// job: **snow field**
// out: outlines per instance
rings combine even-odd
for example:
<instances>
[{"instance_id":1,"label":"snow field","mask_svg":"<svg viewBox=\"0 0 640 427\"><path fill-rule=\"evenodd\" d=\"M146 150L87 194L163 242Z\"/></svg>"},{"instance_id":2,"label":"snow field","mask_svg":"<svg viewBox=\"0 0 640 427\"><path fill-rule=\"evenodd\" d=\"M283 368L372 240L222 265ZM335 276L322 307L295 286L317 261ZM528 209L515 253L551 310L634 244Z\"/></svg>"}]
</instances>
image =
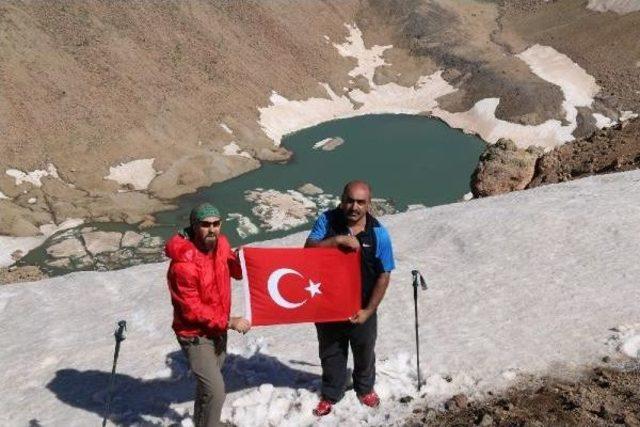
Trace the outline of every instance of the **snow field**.
<instances>
[{"instance_id":1,"label":"snow field","mask_svg":"<svg viewBox=\"0 0 640 427\"><path fill-rule=\"evenodd\" d=\"M635 358L640 345L640 297L638 256L640 228L640 170L597 177L500 196L388 216L382 218L392 237L398 266L379 312L376 388L384 401L376 411L360 406L351 390L329 416L317 420L309 414L317 399L320 372L314 326L308 324L255 328L246 335L231 334L226 369L227 398L222 419L237 425L399 425L415 406L437 405L460 391L476 399L510 384L522 375L556 374L564 377L606 355ZM129 320L128 336L120 353L114 414L122 425L152 423L189 425L194 386L170 329L171 307L165 282L166 262L109 272L81 272L28 284L7 285L0 288L0 339L2 343L0 383L11 384L0 403L0 425L23 426L35 419L43 425L85 426L99 424L113 353L113 330L118 319ZM410 270L418 268L429 282L429 290L419 292L421 373L425 383L420 396L415 390L415 362L413 304ZM305 240L305 232L259 244L271 246L299 246ZM243 311L242 286L234 286L234 314ZM399 403L400 397L412 396L410 403Z\"/></svg>"},{"instance_id":2,"label":"snow field","mask_svg":"<svg viewBox=\"0 0 640 427\"><path fill-rule=\"evenodd\" d=\"M116 181L121 185L130 185L135 190L143 190L147 189L152 180L156 177L156 171L153 166L154 158L148 159L140 159L127 162L109 168L110 172L109 175L104 177L104 179Z\"/></svg>"},{"instance_id":3,"label":"snow field","mask_svg":"<svg viewBox=\"0 0 640 427\"><path fill-rule=\"evenodd\" d=\"M622 15L625 14L640 11L640 2L637 0L589 0L586 8L599 12L606 12L611 11Z\"/></svg>"}]
</instances>

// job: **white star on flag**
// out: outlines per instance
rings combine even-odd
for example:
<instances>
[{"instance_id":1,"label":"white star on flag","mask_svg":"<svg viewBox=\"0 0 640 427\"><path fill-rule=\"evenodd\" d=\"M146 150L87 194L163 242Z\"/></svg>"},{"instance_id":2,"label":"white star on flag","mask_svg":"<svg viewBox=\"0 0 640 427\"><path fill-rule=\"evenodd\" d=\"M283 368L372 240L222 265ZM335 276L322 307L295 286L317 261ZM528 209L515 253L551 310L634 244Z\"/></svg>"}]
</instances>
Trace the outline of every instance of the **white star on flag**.
<instances>
[{"instance_id":1,"label":"white star on flag","mask_svg":"<svg viewBox=\"0 0 640 427\"><path fill-rule=\"evenodd\" d=\"M310 293L311 297L313 297L317 294L323 294L320 290L321 283L315 283L311 280L309 278L309 286L305 288L304 289L308 291Z\"/></svg>"}]
</instances>

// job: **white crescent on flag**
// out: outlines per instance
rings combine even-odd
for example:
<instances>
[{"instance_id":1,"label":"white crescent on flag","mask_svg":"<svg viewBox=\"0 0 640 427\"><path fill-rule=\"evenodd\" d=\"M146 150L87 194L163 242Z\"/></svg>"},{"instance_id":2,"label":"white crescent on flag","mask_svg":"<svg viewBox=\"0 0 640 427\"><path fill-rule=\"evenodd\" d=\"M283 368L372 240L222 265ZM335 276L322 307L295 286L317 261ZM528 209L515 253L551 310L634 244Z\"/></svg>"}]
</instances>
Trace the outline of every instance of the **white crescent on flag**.
<instances>
[{"instance_id":1,"label":"white crescent on flag","mask_svg":"<svg viewBox=\"0 0 640 427\"><path fill-rule=\"evenodd\" d=\"M269 276L268 283L268 291L270 296L276 304L284 308L291 309L299 307L308 301L306 299L303 301L298 303L294 303L287 300L280 294L279 287L279 283L280 279L286 275L291 274L295 275L299 277L303 277L300 273L294 270L287 268L281 268L276 270Z\"/></svg>"}]
</instances>

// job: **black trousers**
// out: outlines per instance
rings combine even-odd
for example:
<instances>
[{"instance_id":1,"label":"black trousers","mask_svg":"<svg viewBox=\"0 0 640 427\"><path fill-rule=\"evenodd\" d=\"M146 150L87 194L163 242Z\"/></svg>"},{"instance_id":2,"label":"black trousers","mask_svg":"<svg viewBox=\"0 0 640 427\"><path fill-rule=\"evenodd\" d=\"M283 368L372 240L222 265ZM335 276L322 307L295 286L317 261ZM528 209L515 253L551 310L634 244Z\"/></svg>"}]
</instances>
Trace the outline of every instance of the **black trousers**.
<instances>
[{"instance_id":1,"label":"black trousers","mask_svg":"<svg viewBox=\"0 0 640 427\"><path fill-rule=\"evenodd\" d=\"M319 346L319 356L321 360L322 372L322 387L321 391L323 398L336 402L343 397L345 389L347 370L348 348L351 347L354 365L353 374L353 384L355 392L359 396L367 394L373 390L375 379L375 345L377 334L377 315L375 312L364 324L356 325L346 322L316 323Z\"/></svg>"}]
</instances>

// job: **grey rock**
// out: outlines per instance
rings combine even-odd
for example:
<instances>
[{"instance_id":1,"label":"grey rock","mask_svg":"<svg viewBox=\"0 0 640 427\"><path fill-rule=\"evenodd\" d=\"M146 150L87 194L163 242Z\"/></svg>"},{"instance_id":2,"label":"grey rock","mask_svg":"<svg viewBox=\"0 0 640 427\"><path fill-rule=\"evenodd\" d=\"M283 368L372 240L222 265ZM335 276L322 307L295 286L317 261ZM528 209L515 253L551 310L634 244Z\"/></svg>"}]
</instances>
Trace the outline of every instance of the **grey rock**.
<instances>
[{"instance_id":1,"label":"grey rock","mask_svg":"<svg viewBox=\"0 0 640 427\"><path fill-rule=\"evenodd\" d=\"M493 418L488 414L484 414L481 419L481 420L478 425L482 427L486 427L493 426L494 422Z\"/></svg>"},{"instance_id":2,"label":"grey rock","mask_svg":"<svg viewBox=\"0 0 640 427\"><path fill-rule=\"evenodd\" d=\"M75 261L75 267L80 269L93 266L94 262L91 256L88 255L76 260Z\"/></svg>"},{"instance_id":3,"label":"grey rock","mask_svg":"<svg viewBox=\"0 0 640 427\"><path fill-rule=\"evenodd\" d=\"M518 149L513 141L506 139L501 139L493 145L489 145L480 158L480 161L471 179L472 194L476 197L483 197L495 195L517 190L525 189L534 177L537 159L542 155L542 151L534 146L527 149Z\"/></svg>"},{"instance_id":4,"label":"grey rock","mask_svg":"<svg viewBox=\"0 0 640 427\"><path fill-rule=\"evenodd\" d=\"M343 138L338 137L334 137L332 138L327 138L326 140L320 141L314 145L313 149L320 149L324 151L332 151L334 150L345 142Z\"/></svg>"},{"instance_id":5,"label":"grey rock","mask_svg":"<svg viewBox=\"0 0 640 427\"><path fill-rule=\"evenodd\" d=\"M450 398L445 404L445 409L450 411L452 410L463 409L467 407L468 403L468 397L464 394L457 394Z\"/></svg>"},{"instance_id":6,"label":"grey rock","mask_svg":"<svg viewBox=\"0 0 640 427\"><path fill-rule=\"evenodd\" d=\"M158 247L140 247L135 251L139 254L144 255L153 254L157 254L161 252L161 249Z\"/></svg>"},{"instance_id":7,"label":"grey rock","mask_svg":"<svg viewBox=\"0 0 640 427\"><path fill-rule=\"evenodd\" d=\"M371 198L371 214L377 217L395 213L398 211L397 210L394 204L390 200L375 198Z\"/></svg>"},{"instance_id":8,"label":"grey rock","mask_svg":"<svg viewBox=\"0 0 640 427\"><path fill-rule=\"evenodd\" d=\"M69 258L58 258L60 259L56 259L49 261L46 262L47 265L56 268L69 268L71 264Z\"/></svg>"},{"instance_id":9,"label":"grey rock","mask_svg":"<svg viewBox=\"0 0 640 427\"><path fill-rule=\"evenodd\" d=\"M87 254L82 243L79 239L75 238L71 238L69 239L65 239L60 242L48 247L46 250L47 254L55 258L65 258L73 256L77 257L81 257Z\"/></svg>"},{"instance_id":10,"label":"grey rock","mask_svg":"<svg viewBox=\"0 0 640 427\"><path fill-rule=\"evenodd\" d=\"M306 183L298 188L297 191L298 191L303 194L308 195L315 195L323 193L322 189L310 183Z\"/></svg>"},{"instance_id":11,"label":"grey rock","mask_svg":"<svg viewBox=\"0 0 640 427\"><path fill-rule=\"evenodd\" d=\"M122 234L118 232L110 232L96 231L88 233L82 235L87 251L94 255L105 252L111 252L119 250Z\"/></svg>"},{"instance_id":12,"label":"grey rock","mask_svg":"<svg viewBox=\"0 0 640 427\"><path fill-rule=\"evenodd\" d=\"M164 241L161 237L157 236L153 236L151 237L146 237L143 241L141 246L145 247L146 248L154 248L156 249L164 245Z\"/></svg>"},{"instance_id":13,"label":"grey rock","mask_svg":"<svg viewBox=\"0 0 640 427\"><path fill-rule=\"evenodd\" d=\"M19 249L11 253L10 257L11 255L12 260L16 261L20 259L25 255L23 251Z\"/></svg>"},{"instance_id":14,"label":"grey rock","mask_svg":"<svg viewBox=\"0 0 640 427\"><path fill-rule=\"evenodd\" d=\"M138 246L143 239L144 237L142 234L131 231L126 231L123 236L122 238L121 245L123 247L134 247Z\"/></svg>"}]
</instances>

